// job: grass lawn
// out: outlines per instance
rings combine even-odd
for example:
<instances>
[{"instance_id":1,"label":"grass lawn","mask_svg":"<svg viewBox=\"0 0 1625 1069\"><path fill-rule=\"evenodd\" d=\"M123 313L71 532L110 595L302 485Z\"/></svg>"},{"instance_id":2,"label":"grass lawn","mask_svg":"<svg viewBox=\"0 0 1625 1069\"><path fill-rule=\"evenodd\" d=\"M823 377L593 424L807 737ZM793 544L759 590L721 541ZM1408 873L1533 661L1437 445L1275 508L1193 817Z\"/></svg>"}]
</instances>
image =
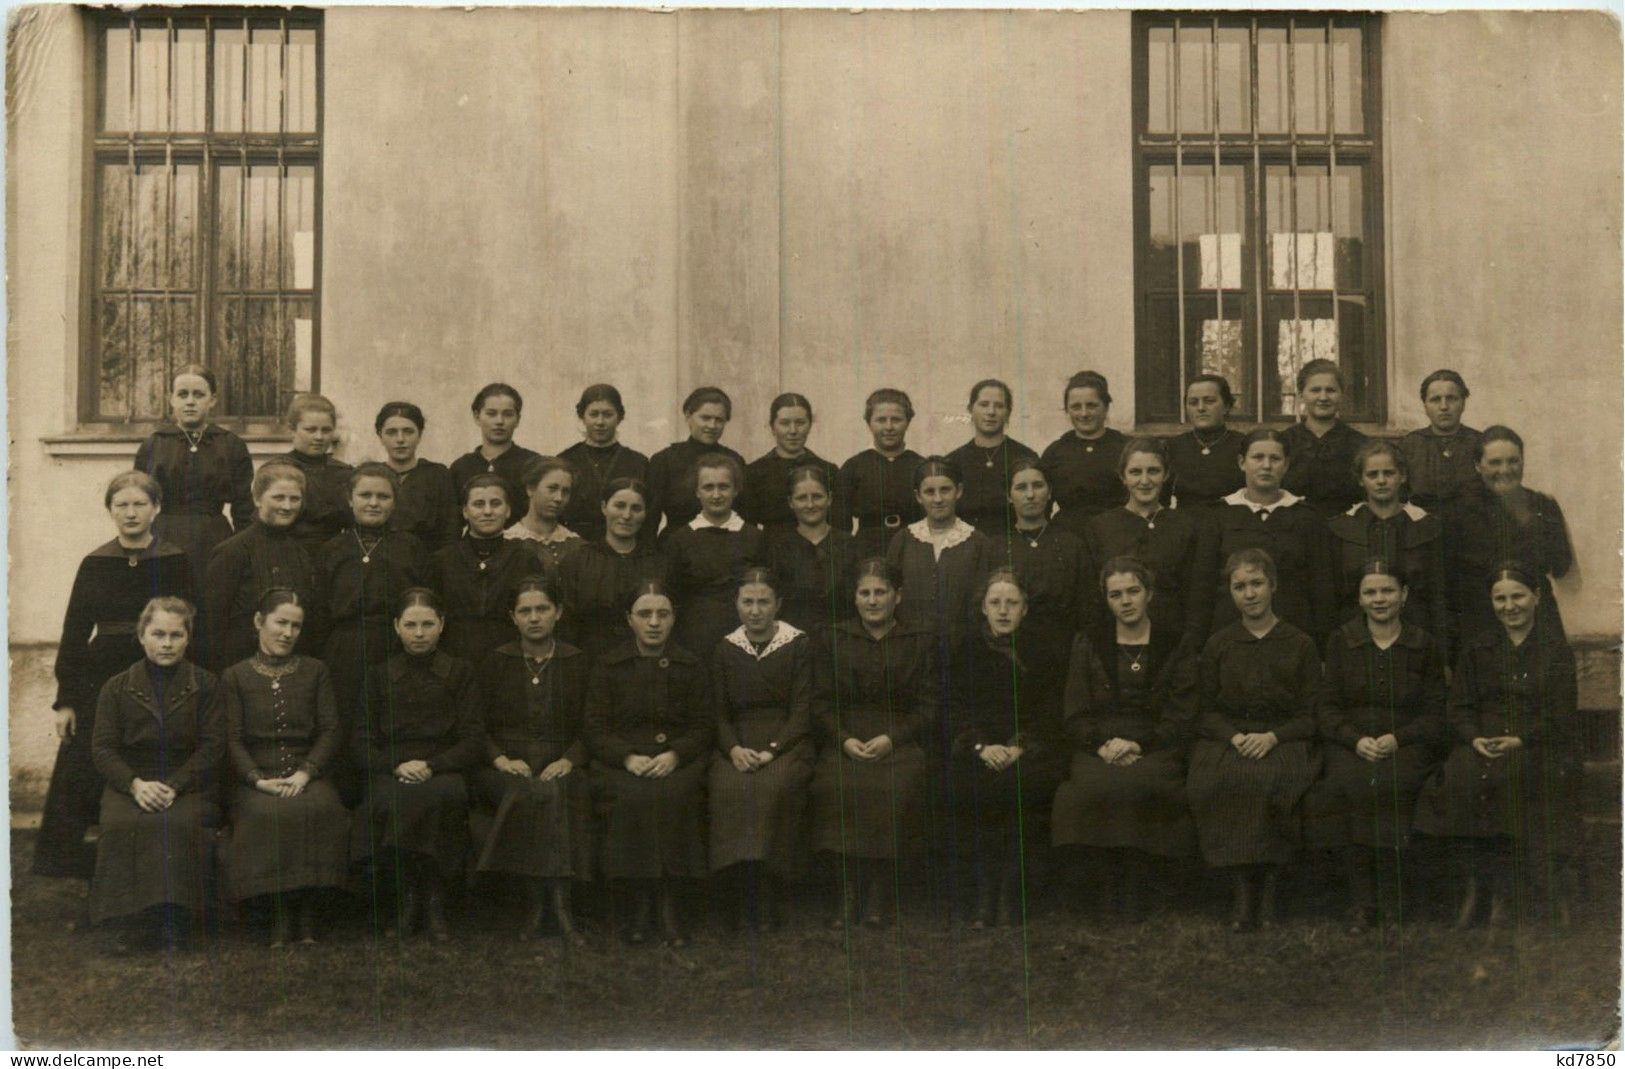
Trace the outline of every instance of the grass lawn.
<instances>
[{"instance_id":1,"label":"grass lawn","mask_svg":"<svg viewBox=\"0 0 1625 1069\"><path fill-rule=\"evenodd\" d=\"M32 832L13 831L13 1024L23 1046L88 1048L467 1047L481 1048L774 1047L992 1048L1437 1047L1493 1048L1607 1044L1617 1033L1620 986L1618 888L1600 887L1564 933L1533 925L1500 933L1450 931L1438 916L1422 918L1384 935L1350 936L1330 920L1334 888L1306 889L1282 928L1245 937L1228 934L1207 894L1151 922L1122 926L1048 904L1023 928L975 932L948 928L906 904L898 927L848 935L823 928L821 899L797 907L785 932L764 936L730 934L719 924L699 925L689 949L629 948L600 931L586 950L566 953L556 939L524 945L509 939L510 906L454 919L458 937L450 944L375 942L360 914L339 920L324 945L269 951L255 931L238 927L204 950L110 958L103 934L69 931L85 900L76 883L28 876Z\"/></svg>"}]
</instances>

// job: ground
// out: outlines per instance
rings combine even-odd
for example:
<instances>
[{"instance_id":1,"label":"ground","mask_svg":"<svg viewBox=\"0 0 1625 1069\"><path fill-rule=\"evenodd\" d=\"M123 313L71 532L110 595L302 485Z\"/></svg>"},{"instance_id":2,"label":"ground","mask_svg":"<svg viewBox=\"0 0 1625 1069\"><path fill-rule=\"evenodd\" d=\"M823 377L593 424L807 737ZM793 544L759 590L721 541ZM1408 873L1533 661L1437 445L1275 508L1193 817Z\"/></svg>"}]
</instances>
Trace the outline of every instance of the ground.
<instances>
[{"instance_id":1,"label":"ground","mask_svg":"<svg viewBox=\"0 0 1625 1069\"><path fill-rule=\"evenodd\" d=\"M1451 931L1439 906L1384 935L1350 936L1334 921L1335 885L1298 886L1283 927L1243 937L1225 931L1214 887L1203 885L1150 922L1122 925L1054 900L1036 902L1027 927L973 932L937 923L925 909L905 905L898 927L845 934L824 929L817 892L794 910L785 932L764 936L731 934L719 923L702 924L688 949L630 948L598 931L589 949L566 953L556 938L526 945L511 940L512 903L455 916L458 938L449 945L376 941L359 910L338 919L323 945L270 951L250 924L239 924L201 950L111 958L104 933L69 929L84 907L82 884L27 875L33 832L13 831L13 1009L15 1030L23 1046L132 1049L337 1047L614 1048L637 1047L1130 1048L1323 1047L1512 1048L1606 1045L1619 1033L1619 891L1613 880L1592 878L1572 926L1563 932L1533 921L1500 933Z\"/></svg>"}]
</instances>

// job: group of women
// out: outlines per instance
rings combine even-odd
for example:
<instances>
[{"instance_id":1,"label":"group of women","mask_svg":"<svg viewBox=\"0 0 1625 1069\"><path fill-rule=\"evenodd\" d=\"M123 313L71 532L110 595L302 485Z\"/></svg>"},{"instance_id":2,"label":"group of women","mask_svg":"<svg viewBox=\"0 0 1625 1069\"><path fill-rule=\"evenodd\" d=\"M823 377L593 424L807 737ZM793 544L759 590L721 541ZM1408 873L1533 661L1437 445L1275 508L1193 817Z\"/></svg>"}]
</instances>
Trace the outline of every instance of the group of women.
<instances>
[{"instance_id":1,"label":"group of women","mask_svg":"<svg viewBox=\"0 0 1625 1069\"><path fill-rule=\"evenodd\" d=\"M710 386L684 401L690 437L647 458L618 442L625 408L614 386L590 386L577 404L584 440L551 457L515 444L523 399L510 385L486 385L471 405L482 442L448 468L416 455L425 419L413 403L386 403L374 421L385 459L352 467L331 457L337 412L323 396L299 395L288 413L293 449L253 470L241 439L209 421L216 381L200 366L174 375L172 417L105 493L117 537L84 558L70 598L57 662L59 751L36 856L37 873L91 877L93 919L163 916L169 930L215 897L268 902L273 944L316 939L324 896L344 888L379 895L389 930L448 939L445 896L463 880L518 879L530 897L521 932L579 940L571 887L602 878L623 889L628 940L687 941L679 884L717 873L739 924L779 925L784 887L822 855L837 875L832 925L883 924L896 912L902 866L925 859L933 893L977 927L1018 919L1029 850L1048 843L1077 859L1122 909L1142 909L1170 861L1198 857L1231 875L1235 929L1274 923L1279 875L1305 847L1340 850L1348 864L1349 926L1368 927L1413 830L1447 842L1464 875L1459 923L1505 918L1511 873L1566 873L1578 833L1574 666L1549 584L1573 559L1557 502L1522 485L1523 442L1507 427L1465 428L1466 383L1451 370L1431 374L1420 389L1430 425L1396 442L1365 438L1337 418L1343 381L1334 363L1312 361L1298 378L1305 418L1287 431L1230 429L1231 388L1214 374L1193 378L1185 396L1189 430L1171 439L1128 438L1106 426L1111 398L1104 376L1080 371L1062 394L1071 429L1039 455L1007 436L1012 391L991 379L970 390L973 439L947 456L920 457L905 444L914 409L902 390L875 390L863 413L875 444L837 468L808 449L812 404L791 392L771 403L772 452L750 464L720 443L732 403Z\"/></svg>"}]
</instances>

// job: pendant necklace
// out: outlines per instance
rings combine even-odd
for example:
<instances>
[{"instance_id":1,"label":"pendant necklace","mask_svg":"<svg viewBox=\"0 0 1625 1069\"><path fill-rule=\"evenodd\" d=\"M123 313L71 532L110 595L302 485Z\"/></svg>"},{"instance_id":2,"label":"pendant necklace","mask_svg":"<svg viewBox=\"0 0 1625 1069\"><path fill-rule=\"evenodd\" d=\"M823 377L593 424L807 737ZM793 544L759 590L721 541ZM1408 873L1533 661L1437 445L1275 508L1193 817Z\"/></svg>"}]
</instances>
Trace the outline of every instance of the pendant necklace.
<instances>
[{"instance_id":1,"label":"pendant necklace","mask_svg":"<svg viewBox=\"0 0 1625 1069\"><path fill-rule=\"evenodd\" d=\"M531 685L540 685L541 677L553 658L553 652L549 652L545 657L533 659L527 655L522 655L524 662L531 672Z\"/></svg>"},{"instance_id":2,"label":"pendant necklace","mask_svg":"<svg viewBox=\"0 0 1625 1069\"><path fill-rule=\"evenodd\" d=\"M381 534L371 540L370 544L362 538L357 529L352 528L352 533L362 554L361 559L363 563L370 563L370 554L374 552L385 536Z\"/></svg>"},{"instance_id":3,"label":"pendant necklace","mask_svg":"<svg viewBox=\"0 0 1625 1069\"><path fill-rule=\"evenodd\" d=\"M1032 533L1026 535L1028 541L1031 548L1035 549L1039 548L1039 541L1043 534L1047 531L1048 521L1046 520L1044 524L1038 528Z\"/></svg>"},{"instance_id":4,"label":"pendant necklace","mask_svg":"<svg viewBox=\"0 0 1625 1069\"><path fill-rule=\"evenodd\" d=\"M196 454L199 450L199 446L206 432L206 427L198 432L196 437L184 427L179 427L183 435L189 443L189 451Z\"/></svg>"},{"instance_id":5,"label":"pendant necklace","mask_svg":"<svg viewBox=\"0 0 1625 1069\"><path fill-rule=\"evenodd\" d=\"M1219 436L1210 441L1203 439L1199 431L1193 429L1192 434L1194 438L1201 447L1201 454L1205 456L1211 455L1212 446L1222 439L1227 431L1221 430Z\"/></svg>"},{"instance_id":6,"label":"pendant necklace","mask_svg":"<svg viewBox=\"0 0 1625 1069\"><path fill-rule=\"evenodd\" d=\"M1132 672L1137 673L1142 672L1142 660L1146 651L1146 647L1141 647L1138 653L1132 655L1129 667Z\"/></svg>"},{"instance_id":7,"label":"pendant necklace","mask_svg":"<svg viewBox=\"0 0 1625 1069\"><path fill-rule=\"evenodd\" d=\"M270 680L270 686L273 691L280 691L281 685L280 680L298 669L299 665L297 661L290 658L288 662L280 665L271 665L263 661L260 655L256 654L251 663L255 672Z\"/></svg>"}]
</instances>

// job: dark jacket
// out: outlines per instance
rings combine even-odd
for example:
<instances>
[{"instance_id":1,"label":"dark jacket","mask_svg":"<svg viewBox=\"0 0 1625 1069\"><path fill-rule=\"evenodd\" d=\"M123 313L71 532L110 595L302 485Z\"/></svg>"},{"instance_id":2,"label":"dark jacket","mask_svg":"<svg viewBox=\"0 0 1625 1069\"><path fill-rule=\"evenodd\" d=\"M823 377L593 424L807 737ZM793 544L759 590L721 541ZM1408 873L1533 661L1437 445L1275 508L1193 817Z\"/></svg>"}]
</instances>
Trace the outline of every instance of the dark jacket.
<instances>
[{"instance_id":1,"label":"dark jacket","mask_svg":"<svg viewBox=\"0 0 1625 1069\"><path fill-rule=\"evenodd\" d=\"M1449 725L1454 736L1466 744L1479 737L1517 736L1527 744L1539 742L1573 748L1578 744L1576 665L1571 648L1565 640L1538 623L1522 644L1514 648L1503 627L1483 632L1466 641L1453 676L1448 705Z\"/></svg>"},{"instance_id":2,"label":"dark jacket","mask_svg":"<svg viewBox=\"0 0 1625 1069\"><path fill-rule=\"evenodd\" d=\"M1322 436L1318 437L1303 423L1295 423L1282 433L1290 451L1288 469L1282 482L1283 488L1304 498L1308 506L1327 519L1344 511L1362 498L1362 491L1352 469L1355 455L1368 438L1339 420Z\"/></svg>"},{"instance_id":3,"label":"dark jacket","mask_svg":"<svg viewBox=\"0 0 1625 1069\"><path fill-rule=\"evenodd\" d=\"M270 459L292 465L304 473L306 483L301 510L291 529L293 537L303 543L313 557L326 541L353 523L349 504L349 479L354 470L352 465L328 456L313 458L294 449Z\"/></svg>"},{"instance_id":4,"label":"dark jacket","mask_svg":"<svg viewBox=\"0 0 1625 1069\"><path fill-rule=\"evenodd\" d=\"M648 511L643 533L645 540L654 534L663 516L666 523L660 537L680 529L699 513L700 507L696 494L694 462L708 453L718 453L734 458L742 472L746 466L744 458L734 450L720 443L709 446L690 438L672 444L658 451L649 458L646 480L649 492Z\"/></svg>"},{"instance_id":5,"label":"dark jacket","mask_svg":"<svg viewBox=\"0 0 1625 1069\"><path fill-rule=\"evenodd\" d=\"M205 599L204 662L221 670L253 654L259 645L252 620L261 593L273 585L293 588L308 607L298 646L299 652L319 652L325 633L319 578L313 553L287 528L273 528L257 521L216 547L209 561L204 585Z\"/></svg>"},{"instance_id":6,"label":"dark jacket","mask_svg":"<svg viewBox=\"0 0 1625 1069\"><path fill-rule=\"evenodd\" d=\"M856 721L884 723L888 735L895 746L912 741L932 749L930 734L938 719L940 686L938 678L937 636L929 630L899 622L883 637L875 640L858 620L845 620L833 626L817 649L818 701L815 714L824 736L838 746L855 737L864 742L873 735L857 736L851 729Z\"/></svg>"},{"instance_id":7,"label":"dark jacket","mask_svg":"<svg viewBox=\"0 0 1625 1069\"><path fill-rule=\"evenodd\" d=\"M461 502L461 488L471 479L480 474L496 474L504 478L509 487L510 515L506 527L517 523L528 513L529 501L523 478L524 472L532 460L541 455L516 443L510 443L510 448L493 461L485 458L480 452L480 445L458 458L449 466L455 501Z\"/></svg>"},{"instance_id":8,"label":"dark jacket","mask_svg":"<svg viewBox=\"0 0 1625 1069\"><path fill-rule=\"evenodd\" d=\"M716 710L716 740L718 750L726 756L735 745L751 745L777 754L788 752L810 737L814 699L813 644L806 634L796 634L762 657L737 645L731 638L724 638L714 649L711 660L711 691ZM741 721L750 718L756 713L776 721L766 742L759 747L740 740Z\"/></svg>"},{"instance_id":9,"label":"dark jacket","mask_svg":"<svg viewBox=\"0 0 1625 1069\"><path fill-rule=\"evenodd\" d=\"M1123 738L1138 743L1144 752L1182 746L1191 735L1196 711L1197 656L1177 631L1153 628L1142 666L1147 689L1139 699L1128 698L1119 678L1119 653L1113 630L1099 635L1078 635L1073 644L1064 693L1064 720L1067 734L1080 752L1094 752L1109 738Z\"/></svg>"},{"instance_id":10,"label":"dark jacket","mask_svg":"<svg viewBox=\"0 0 1625 1069\"><path fill-rule=\"evenodd\" d=\"M1123 506L1097 514L1088 521L1085 534L1088 562L1086 574L1097 579L1108 560L1120 555L1131 555L1150 567L1154 576L1152 600L1148 609L1158 631L1178 632L1196 653L1209 634L1214 605L1211 580L1221 563L1217 558L1217 535L1206 511L1195 508L1162 509L1148 520ZM1094 617L1084 622L1093 630L1111 630L1110 614L1101 596L1088 600Z\"/></svg>"},{"instance_id":11,"label":"dark jacket","mask_svg":"<svg viewBox=\"0 0 1625 1069\"><path fill-rule=\"evenodd\" d=\"M1023 761L1062 748L1060 724L1060 692L1066 666L1043 656L1042 651L1025 642L1021 630L1004 640L996 639L985 626L975 628L967 637L958 665L960 700L954 702L950 753L963 754L985 745L1011 745L1023 748Z\"/></svg>"},{"instance_id":12,"label":"dark jacket","mask_svg":"<svg viewBox=\"0 0 1625 1069\"><path fill-rule=\"evenodd\" d=\"M94 765L110 788L129 795L133 778L165 783L178 793L210 791L224 751L224 728L216 676L186 661L179 662L169 679L161 685L154 678L162 675L145 658L106 682L98 699L92 747Z\"/></svg>"},{"instance_id":13,"label":"dark jacket","mask_svg":"<svg viewBox=\"0 0 1625 1069\"><path fill-rule=\"evenodd\" d=\"M1386 520L1377 519L1363 502L1328 521L1334 572L1334 626L1353 620L1363 620L1358 598L1364 564L1375 556L1384 559L1402 577L1408 592L1403 619L1448 643L1451 625L1446 598L1444 527L1438 518L1413 504L1407 504L1401 512Z\"/></svg>"},{"instance_id":14,"label":"dark jacket","mask_svg":"<svg viewBox=\"0 0 1625 1069\"><path fill-rule=\"evenodd\" d=\"M1314 641L1287 621L1281 619L1262 639L1252 635L1239 620L1210 637L1201 656L1197 733L1202 737L1228 743L1236 733L1274 732L1280 742L1312 740L1316 730L1315 712L1321 683L1321 665Z\"/></svg>"},{"instance_id":15,"label":"dark jacket","mask_svg":"<svg viewBox=\"0 0 1625 1069\"><path fill-rule=\"evenodd\" d=\"M1317 719L1321 737L1351 749L1363 738L1392 734L1401 746L1436 745L1444 741L1445 665L1441 644L1426 631L1404 622L1397 640L1387 651L1378 650L1363 616L1339 626L1329 640Z\"/></svg>"},{"instance_id":16,"label":"dark jacket","mask_svg":"<svg viewBox=\"0 0 1625 1069\"><path fill-rule=\"evenodd\" d=\"M704 756L712 741L715 715L706 667L689 651L670 644L660 658L641 656L634 642L628 642L605 654L592 669L587 689L585 716L587 745L595 760L619 771L627 757L635 754L654 757L668 750L674 752L684 766Z\"/></svg>"},{"instance_id":17,"label":"dark jacket","mask_svg":"<svg viewBox=\"0 0 1625 1069\"><path fill-rule=\"evenodd\" d=\"M221 676L227 753L237 779L252 786L261 779L278 778L303 770L314 779L323 776L346 743L327 667L318 659L294 655L294 671L278 678L274 689L271 679L257 672L251 659L229 667Z\"/></svg>"},{"instance_id":18,"label":"dark jacket","mask_svg":"<svg viewBox=\"0 0 1625 1069\"><path fill-rule=\"evenodd\" d=\"M197 441L196 452L184 431L171 422L157 428L138 448L133 467L152 476L159 483L163 496L163 515L173 516L183 514L220 515L223 506L228 506L232 528L241 532L252 520L255 512L251 491L254 468L247 446L239 436L214 424L206 425Z\"/></svg>"},{"instance_id":19,"label":"dark jacket","mask_svg":"<svg viewBox=\"0 0 1625 1069\"><path fill-rule=\"evenodd\" d=\"M487 764L501 756L524 760L535 773L562 756L578 767L584 763L588 754L583 733L583 708L590 665L586 656L574 646L555 640L554 654L540 675L534 674L517 640L498 647L483 661L479 672L484 734L486 741L484 759Z\"/></svg>"},{"instance_id":20,"label":"dark jacket","mask_svg":"<svg viewBox=\"0 0 1625 1069\"><path fill-rule=\"evenodd\" d=\"M463 771L477 764L485 749L479 719L480 693L469 663L438 651L422 657L400 653L369 670L365 687L366 716L360 718L353 748L358 760L374 775L389 775L400 763L423 759L436 774Z\"/></svg>"}]
</instances>

